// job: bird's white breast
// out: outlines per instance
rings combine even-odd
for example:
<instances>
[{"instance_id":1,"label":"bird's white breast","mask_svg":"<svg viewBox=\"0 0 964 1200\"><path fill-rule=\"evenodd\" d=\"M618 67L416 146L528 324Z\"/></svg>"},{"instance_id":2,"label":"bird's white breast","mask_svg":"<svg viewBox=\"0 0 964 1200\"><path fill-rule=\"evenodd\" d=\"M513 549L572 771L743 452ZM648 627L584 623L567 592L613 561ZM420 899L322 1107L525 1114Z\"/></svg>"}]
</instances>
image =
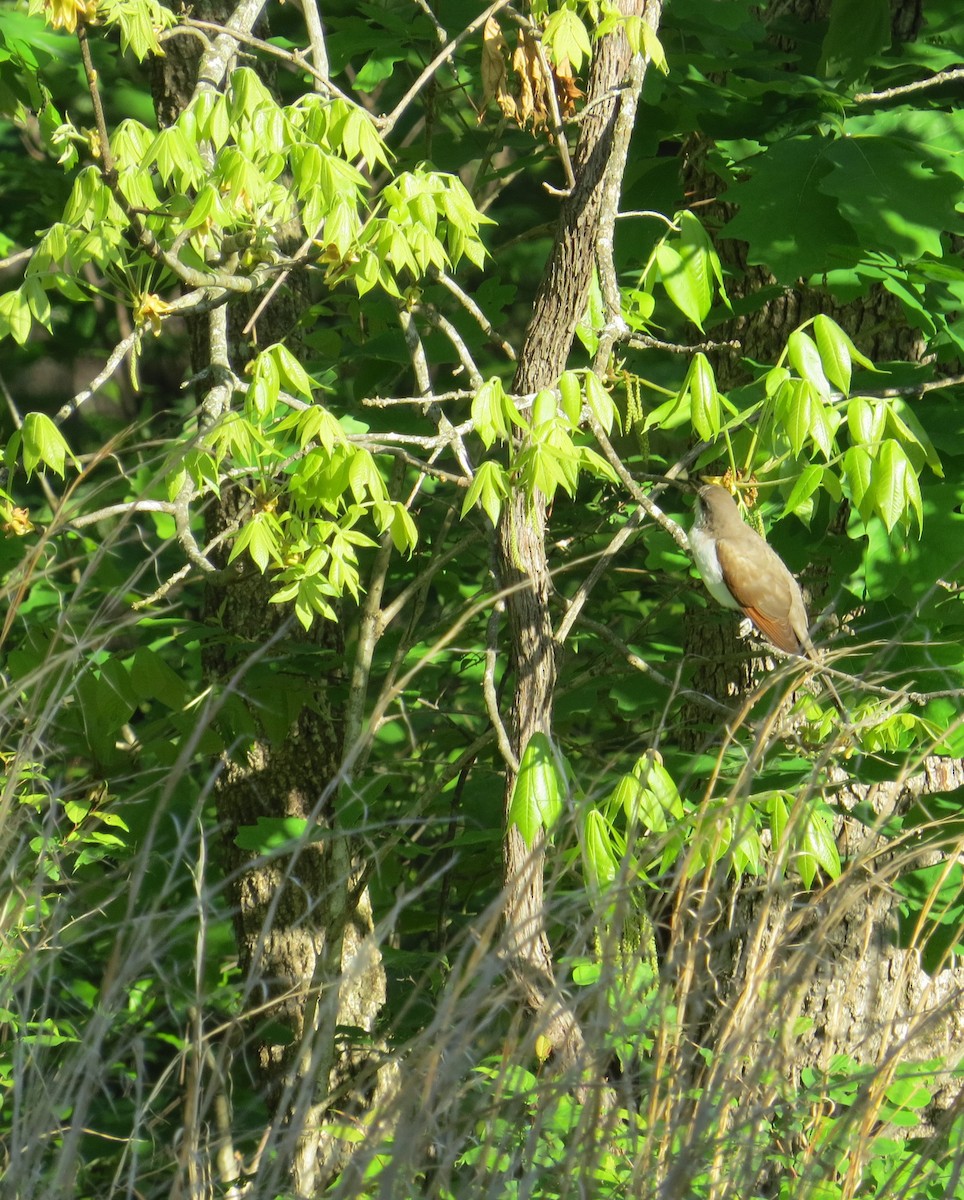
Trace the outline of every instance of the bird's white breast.
<instances>
[{"instance_id":1,"label":"bird's white breast","mask_svg":"<svg viewBox=\"0 0 964 1200\"><path fill-rule=\"evenodd\" d=\"M694 527L689 533L689 542L697 568L707 589L717 602L731 609L740 609L725 584L716 551L715 539L709 536L701 529Z\"/></svg>"}]
</instances>

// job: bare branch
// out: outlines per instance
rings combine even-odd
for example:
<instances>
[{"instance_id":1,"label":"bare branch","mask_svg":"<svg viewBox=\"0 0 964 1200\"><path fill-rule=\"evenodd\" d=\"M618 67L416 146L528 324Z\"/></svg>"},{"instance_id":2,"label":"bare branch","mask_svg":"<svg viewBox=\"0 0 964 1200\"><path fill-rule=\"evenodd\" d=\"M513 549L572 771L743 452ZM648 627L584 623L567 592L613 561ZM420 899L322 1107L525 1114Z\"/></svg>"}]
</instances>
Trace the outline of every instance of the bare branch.
<instances>
[{"instance_id":1,"label":"bare branch","mask_svg":"<svg viewBox=\"0 0 964 1200\"><path fill-rule=\"evenodd\" d=\"M709 707L728 714L730 710L726 704L702 692L678 687L676 682L656 670L641 658L606 625L583 617L582 626L612 646L632 668L647 676L666 688L670 692L675 692L683 696L694 696ZM590 667L585 674L590 677L600 674L600 670Z\"/></svg>"},{"instance_id":2,"label":"bare branch","mask_svg":"<svg viewBox=\"0 0 964 1200\"><path fill-rule=\"evenodd\" d=\"M497 345L510 360L516 361L517 355L511 344L502 337L473 298L461 288L459 284L446 273L441 271L435 271L434 276L458 301L469 313L493 344Z\"/></svg>"},{"instance_id":3,"label":"bare branch","mask_svg":"<svg viewBox=\"0 0 964 1200\"><path fill-rule=\"evenodd\" d=\"M399 319L412 363L417 385L424 396L425 412L436 424L439 430L439 436L452 446L455 455L467 478L471 479L474 475L460 431L453 426L432 393L431 379L427 356L411 312L404 308L399 308Z\"/></svg>"},{"instance_id":4,"label":"bare branch","mask_svg":"<svg viewBox=\"0 0 964 1200\"><path fill-rule=\"evenodd\" d=\"M330 66L321 18L316 0L300 0L306 27L312 60L315 69L312 73L316 84L316 91L330 91Z\"/></svg>"},{"instance_id":5,"label":"bare branch","mask_svg":"<svg viewBox=\"0 0 964 1200\"><path fill-rule=\"evenodd\" d=\"M445 46L447 39L447 35L446 31L433 12L426 0L413 0L416 4L425 14L433 26L438 41L441 46Z\"/></svg>"},{"instance_id":6,"label":"bare branch","mask_svg":"<svg viewBox=\"0 0 964 1200\"><path fill-rule=\"evenodd\" d=\"M305 72L328 93L346 101L352 103L349 97L339 89L308 60L304 52L300 50L285 50L250 34L213 22L185 16L181 21L179 26L161 35L161 40L173 36L181 29L193 30L197 32L208 31L234 38L240 44L247 45L261 53L274 57L300 72Z\"/></svg>"},{"instance_id":7,"label":"bare branch","mask_svg":"<svg viewBox=\"0 0 964 1200\"><path fill-rule=\"evenodd\" d=\"M30 247L15 252L3 259L0 259L0 271L4 271L10 269L31 258L35 252L36 247Z\"/></svg>"},{"instance_id":8,"label":"bare branch","mask_svg":"<svg viewBox=\"0 0 964 1200\"><path fill-rule=\"evenodd\" d=\"M552 130L565 177L567 194L575 185L575 177L567 140L565 127L558 104L554 78L547 59L541 37L537 37L533 40L544 79L546 96L553 120Z\"/></svg>"},{"instance_id":9,"label":"bare branch","mask_svg":"<svg viewBox=\"0 0 964 1200\"><path fill-rule=\"evenodd\" d=\"M593 569L579 587L567 605L565 613L554 634L554 642L559 646L563 646L590 594L626 542L631 539L641 524L644 516L644 509L640 505L612 539L606 549L600 556Z\"/></svg>"},{"instance_id":10,"label":"bare branch","mask_svg":"<svg viewBox=\"0 0 964 1200\"><path fill-rule=\"evenodd\" d=\"M485 24L489 17L507 6L510 0L494 0L483 12L448 43L439 52L424 69L390 114L379 120L379 126L383 132L390 131L415 97L433 76L440 66L452 57L460 44Z\"/></svg>"},{"instance_id":11,"label":"bare branch","mask_svg":"<svg viewBox=\"0 0 964 1200\"><path fill-rule=\"evenodd\" d=\"M485 665L483 677L483 692L486 709L496 737L498 748L510 771L517 775L519 770L519 762L501 716L495 682L495 673L498 661L499 632L505 607L503 600L497 598L487 623L486 636Z\"/></svg>"},{"instance_id":12,"label":"bare branch","mask_svg":"<svg viewBox=\"0 0 964 1200\"><path fill-rule=\"evenodd\" d=\"M434 575L449 562L463 554L468 547L478 540L479 534L474 531L462 539L447 551L433 553L424 570L401 591L382 611L379 618L382 630L396 619L401 611L416 594L425 592ZM438 539L440 543L451 524L451 517L447 514L445 523Z\"/></svg>"},{"instance_id":13,"label":"bare branch","mask_svg":"<svg viewBox=\"0 0 964 1200\"><path fill-rule=\"evenodd\" d=\"M351 444L364 446L372 452L390 455L403 464L413 467L422 474L437 478L460 488L467 489L471 481L467 477L450 472L417 458L400 447L385 444L380 437L371 437L367 435L351 435L348 439Z\"/></svg>"},{"instance_id":14,"label":"bare branch","mask_svg":"<svg viewBox=\"0 0 964 1200\"><path fill-rule=\"evenodd\" d=\"M78 393L58 410L53 419L59 424L75 413L100 390L122 364L125 358L136 346L145 333L145 325L139 325L116 345L102 369L86 388ZM167 304L168 314L194 312L199 314L216 309L224 305L230 297L230 293L218 288L202 288L174 299Z\"/></svg>"},{"instance_id":15,"label":"bare branch","mask_svg":"<svg viewBox=\"0 0 964 1200\"><path fill-rule=\"evenodd\" d=\"M666 342L649 335L627 332L620 340L633 349L657 349L680 355L687 355L699 352L706 353L725 349L738 350L742 348L741 343L736 340L728 340L720 342L711 341L690 345Z\"/></svg>"},{"instance_id":16,"label":"bare branch","mask_svg":"<svg viewBox=\"0 0 964 1200\"><path fill-rule=\"evenodd\" d=\"M456 352L469 381L474 389L480 388L484 381L460 333L450 321L436 309L434 305L422 304L416 310L424 313L425 317L432 326L440 330L449 340Z\"/></svg>"},{"instance_id":17,"label":"bare branch","mask_svg":"<svg viewBox=\"0 0 964 1200\"><path fill-rule=\"evenodd\" d=\"M679 232L679 228L678 224L664 214L654 210L627 210L616 213L616 220L635 218L651 218L659 220L665 223L670 230Z\"/></svg>"},{"instance_id":18,"label":"bare branch","mask_svg":"<svg viewBox=\"0 0 964 1200\"><path fill-rule=\"evenodd\" d=\"M75 529L81 529L113 517L124 516L139 512L158 512L173 515L175 510L174 502L144 499L114 504L94 512L83 514L67 519L64 523Z\"/></svg>"},{"instance_id":19,"label":"bare branch","mask_svg":"<svg viewBox=\"0 0 964 1200\"><path fill-rule=\"evenodd\" d=\"M396 406L411 406L418 405L425 406L425 396L415 397L369 397L362 400L363 406L377 408L386 408ZM434 398L435 402L445 402L455 400L472 400L476 391L463 389L435 394Z\"/></svg>"},{"instance_id":20,"label":"bare branch","mask_svg":"<svg viewBox=\"0 0 964 1200\"><path fill-rule=\"evenodd\" d=\"M238 34L249 35L260 17L265 6L266 0L240 0L227 22L223 31L211 42L199 65L195 96L204 90L215 90L220 87L232 66L237 53Z\"/></svg>"},{"instance_id":21,"label":"bare branch","mask_svg":"<svg viewBox=\"0 0 964 1200\"><path fill-rule=\"evenodd\" d=\"M964 77L964 68L956 68L940 72L924 80L883 90L878 92L854 94L853 100L858 103L875 102L901 96L954 82Z\"/></svg>"},{"instance_id":22,"label":"bare branch","mask_svg":"<svg viewBox=\"0 0 964 1200\"><path fill-rule=\"evenodd\" d=\"M387 577L393 544L389 532L381 536L368 581L358 621L358 634L345 714L345 743L351 745L358 739L361 731L375 648L380 636L379 611ZM400 486L404 467L397 459L388 491L393 495Z\"/></svg>"}]
</instances>

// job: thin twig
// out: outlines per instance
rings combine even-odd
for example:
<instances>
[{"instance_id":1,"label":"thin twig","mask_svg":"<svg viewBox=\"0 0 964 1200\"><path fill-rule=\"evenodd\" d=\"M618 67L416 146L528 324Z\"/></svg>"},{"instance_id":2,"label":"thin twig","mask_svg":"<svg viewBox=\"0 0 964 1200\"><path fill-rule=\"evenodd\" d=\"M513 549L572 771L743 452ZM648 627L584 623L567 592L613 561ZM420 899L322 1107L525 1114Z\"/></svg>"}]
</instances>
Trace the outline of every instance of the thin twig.
<instances>
[{"instance_id":1,"label":"thin twig","mask_svg":"<svg viewBox=\"0 0 964 1200\"><path fill-rule=\"evenodd\" d=\"M459 284L446 273L438 270L433 270L434 278L446 288L470 314L492 343L498 347L511 361L516 361L517 355L512 345L501 336L488 319L473 297L464 291ZM445 398L439 395L438 399Z\"/></svg>"},{"instance_id":2,"label":"thin twig","mask_svg":"<svg viewBox=\"0 0 964 1200\"><path fill-rule=\"evenodd\" d=\"M425 406L426 400L425 395L405 397L371 397L363 398L361 402L364 407L387 408L397 406ZM474 389L460 389L437 393L432 397L436 403L462 400L472 400L476 394Z\"/></svg>"},{"instance_id":3,"label":"thin twig","mask_svg":"<svg viewBox=\"0 0 964 1200\"><path fill-rule=\"evenodd\" d=\"M302 71L309 75L315 83L321 84L328 93L351 104L351 99L313 66L302 50L285 50L250 34L213 22L185 16L180 23L180 28L186 27L199 33L205 30L231 37L241 44L247 45L267 55L275 57L298 71ZM161 34L161 41L178 33L178 27Z\"/></svg>"},{"instance_id":4,"label":"thin twig","mask_svg":"<svg viewBox=\"0 0 964 1200\"><path fill-rule=\"evenodd\" d=\"M741 343L737 340L729 340L720 342L708 341L699 344L689 345L667 342L648 335L629 332L621 340L632 349L657 349L676 354L689 355L699 352L706 353L727 349L738 350L742 349Z\"/></svg>"},{"instance_id":5,"label":"thin twig","mask_svg":"<svg viewBox=\"0 0 964 1200\"><path fill-rule=\"evenodd\" d=\"M566 135L566 130L558 104L554 79L541 38L536 35L533 39L543 76L546 96L553 119L552 129L566 181L565 195L571 192L575 185L575 176Z\"/></svg>"},{"instance_id":6,"label":"thin twig","mask_svg":"<svg viewBox=\"0 0 964 1200\"><path fill-rule=\"evenodd\" d=\"M626 542L633 536L643 520L644 511L641 506L636 508L624 525L613 537L604 551L599 557L591 572L583 581L567 605L565 613L554 634L554 641L559 647L564 644L592 591Z\"/></svg>"},{"instance_id":7,"label":"thin twig","mask_svg":"<svg viewBox=\"0 0 964 1200\"><path fill-rule=\"evenodd\" d=\"M36 251L36 247L29 247L15 252L3 259L0 259L0 272L7 270L18 265L25 260L29 260Z\"/></svg>"},{"instance_id":8,"label":"thin twig","mask_svg":"<svg viewBox=\"0 0 964 1200\"><path fill-rule=\"evenodd\" d=\"M318 91L330 91L330 65L320 13L315 0L300 0L305 21L312 61L315 69L312 73Z\"/></svg>"},{"instance_id":9,"label":"thin twig","mask_svg":"<svg viewBox=\"0 0 964 1200\"><path fill-rule=\"evenodd\" d=\"M82 405L92 398L121 365L125 357L145 334L146 326L142 324L138 326L115 346L102 369L90 384L60 408L54 416L55 423L59 424L78 411ZM197 315L214 311L225 305L230 298L231 293L217 287L198 289L176 298L168 303L166 316L191 312Z\"/></svg>"},{"instance_id":10,"label":"thin twig","mask_svg":"<svg viewBox=\"0 0 964 1200\"><path fill-rule=\"evenodd\" d=\"M124 516L139 512L157 512L173 515L175 508L174 502L144 499L114 504L94 512L67 519L64 523L74 529L81 529L107 519L119 516Z\"/></svg>"},{"instance_id":11,"label":"thin twig","mask_svg":"<svg viewBox=\"0 0 964 1200\"><path fill-rule=\"evenodd\" d=\"M386 445L379 437L371 437L367 435L349 435L347 439L352 445L360 445L374 453L389 455L398 461L414 468L422 475L426 475L449 483L458 488L467 489L471 482L466 476L447 471L430 462L426 462L409 453L399 446ZM438 446L435 452L439 452L444 447Z\"/></svg>"},{"instance_id":12,"label":"thin twig","mask_svg":"<svg viewBox=\"0 0 964 1200\"><path fill-rule=\"evenodd\" d=\"M384 132L390 131L415 97L431 78L442 64L452 57L460 44L485 24L489 17L508 5L509 0L494 0L482 13L441 49L421 73L392 111L378 122L380 129Z\"/></svg>"},{"instance_id":13,"label":"thin twig","mask_svg":"<svg viewBox=\"0 0 964 1200\"><path fill-rule=\"evenodd\" d=\"M519 770L519 761L513 749L509 735L501 716L495 682L495 673L498 661L499 631L504 611L504 602L497 599L493 606L486 628L485 666L483 676L483 695L486 709L496 737L498 748L510 771L517 776Z\"/></svg>"},{"instance_id":14,"label":"thin twig","mask_svg":"<svg viewBox=\"0 0 964 1200\"><path fill-rule=\"evenodd\" d=\"M117 344L109 356L103 368L87 387L78 393L58 410L54 417L55 423L60 424L76 412L87 401L92 398L120 367L127 355L137 344L143 335L143 328L137 327Z\"/></svg>"},{"instance_id":15,"label":"thin twig","mask_svg":"<svg viewBox=\"0 0 964 1200\"><path fill-rule=\"evenodd\" d=\"M854 102L861 103L885 100L938 86L964 78L964 68L954 68L936 74L924 80L883 90L878 92L856 94L853 98Z\"/></svg>"},{"instance_id":16,"label":"thin twig","mask_svg":"<svg viewBox=\"0 0 964 1200\"><path fill-rule=\"evenodd\" d=\"M435 30L436 38L441 46L445 47L447 40L447 34L445 29L441 24L430 7L426 0L414 0L416 6L423 11Z\"/></svg>"},{"instance_id":17,"label":"thin twig","mask_svg":"<svg viewBox=\"0 0 964 1200\"><path fill-rule=\"evenodd\" d=\"M458 355L459 359L473 389L479 389L484 382L481 373L475 363L473 358L460 333L451 322L432 305L422 304L418 308L432 326L438 329L446 336Z\"/></svg>"},{"instance_id":18,"label":"thin twig","mask_svg":"<svg viewBox=\"0 0 964 1200\"><path fill-rule=\"evenodd\" d=\"M463 538L447 551L434 553L430 558L425 569L400 592L380 613L381 628L385 628L397 618L401 611L417 593L425 591L434 575L449 562L461 556L480 536L478 532L472 532ZM451 525L451 518L447 513L446 520ZM442 540L441 534L438 541Z\"/></svg>"},{"instance_id":19,"label":"thin twig","mask_svg":"<svg viewBox=\"0 0 964 1200\"><path fill-rule=\"evenodd\" d=\"M722 712L728 713L731 709L728 705L702 692L679 688L676 682L663 675L641 658L606 625L585 617L580 625L614 647L632 668L649 677L670 691L685 697L693 696L703 703ZM586 673L591 677L600 673L598 669L589 666Z\"/></svg>"},{"instance_id":20,"label":"thin twig","mask_svg":"<svg viewBox=\"0 0 964 1200\"><path fill-rule=\"evenodd\" d=\"M453 426L437 401L432 391L430 370L427 356L412 313L404 307L399 307L398 315L415 376L416 384L423 397L424 412L436 423L441 438L451 445L456 458L469 480L474 475L460 431Z\"/></svg>"},{"instance_id":21,"label":"thin twig","mask_svg":"<svg viewBox=\"0 0 964 1200\"><path fill-rule=\"evenodd\" d=\"M379 610L387 578L393 547L391 536L387 532L382 535L374 558L358 620L356 645L345 715L345 744L353 744L361 733L375 649L380 636ZM394 495L401 483L404 467L397 460L389 486L389 493Z\"/></svg>"},{"instance_id":22,"label":"thin twig","mask_svg":"<svg viewBox=\"0 0 964 1200\"><path fill-rule=\"evenodd\" d=\"M665 223L670 230L679 232L679 225L664 214L654 210L627 210L618 212L615 219L620 220L634 218L651 218L659 220Z\"/></svg>"}]
</instances>

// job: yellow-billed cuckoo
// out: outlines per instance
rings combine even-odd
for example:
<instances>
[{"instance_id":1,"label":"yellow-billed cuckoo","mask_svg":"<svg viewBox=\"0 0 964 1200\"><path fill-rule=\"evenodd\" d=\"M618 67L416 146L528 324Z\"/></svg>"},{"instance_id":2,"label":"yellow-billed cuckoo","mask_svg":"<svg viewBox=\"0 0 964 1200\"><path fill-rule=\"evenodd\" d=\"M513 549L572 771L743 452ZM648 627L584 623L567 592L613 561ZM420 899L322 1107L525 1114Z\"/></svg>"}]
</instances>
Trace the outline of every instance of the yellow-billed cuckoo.
<instances>
[{"instance_id":1,"label":"yellow-billed cuckoo","mask_svg":"<svg viewBox=\"0 0 964 1200\"><path fill-rule=\"evenodd\" d=\"M809 623L800 587L779 556L757 532L744 523L732 495L723 487L710 484L700 488L697 495L697 516L688 538L695 562L705 585L713 597L724 606L741 611L774 646L786 653L806 657L818 667L832 702L850 729L851 719L831 679L820 662L809 635Z\"/></svg>"},{"instance_id":2,"label":"yellow-billed cuckoo","mask_svg":"<svg viewBox=\"0 0 964 1200\"><path fill-rule=\"evenodd\" d=\"M809 635L809 623L800 587L779 556L757 532L744 523L732 495L723 487L711 484L700 487L697 498L697 516L689 537L694 560L705 585L713 597L724 606L741 611L774 646L789 654L812 656L813 650Z\"/></svg>"}]
</instances>

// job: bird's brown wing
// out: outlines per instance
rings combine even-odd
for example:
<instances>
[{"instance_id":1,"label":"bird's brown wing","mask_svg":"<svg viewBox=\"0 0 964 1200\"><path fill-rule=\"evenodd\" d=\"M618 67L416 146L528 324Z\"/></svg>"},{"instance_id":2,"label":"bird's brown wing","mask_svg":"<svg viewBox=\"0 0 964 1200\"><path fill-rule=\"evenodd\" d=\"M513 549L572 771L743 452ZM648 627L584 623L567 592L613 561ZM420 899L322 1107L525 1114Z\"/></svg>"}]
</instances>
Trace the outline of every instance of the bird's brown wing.
<instances>
[{"instance_id":1,"label":"bird's brown wing","mask_svg":"<svg viewBox=\"0 0 964 1200\"><path fill-rule=\"evenodd\" d=\"M728 588L743 612L776 647L786 653L804 654L805 648L791 621L796 584L780 557L760 538L751 539L742 537L738 539L720 538L717 542L717 556Z\"/></svg>"}]
</instances>

